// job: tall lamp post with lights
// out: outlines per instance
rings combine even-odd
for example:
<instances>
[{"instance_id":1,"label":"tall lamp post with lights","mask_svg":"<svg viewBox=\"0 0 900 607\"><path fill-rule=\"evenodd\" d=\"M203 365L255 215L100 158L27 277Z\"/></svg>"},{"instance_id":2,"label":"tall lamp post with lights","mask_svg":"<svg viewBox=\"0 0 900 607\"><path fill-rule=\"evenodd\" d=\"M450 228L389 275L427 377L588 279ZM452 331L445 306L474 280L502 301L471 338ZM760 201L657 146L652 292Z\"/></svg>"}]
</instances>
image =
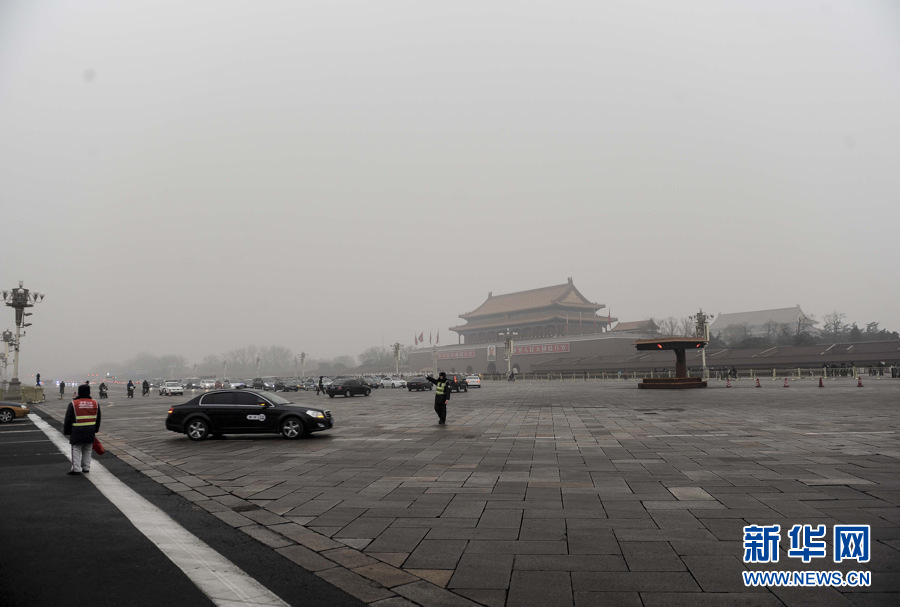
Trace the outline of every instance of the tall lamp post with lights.
<instances>
[{"instance_id":1,"label":"tall lamp post with lights","mask_svg":"<svg viewBox=\"0 0 900 607\"><path fill-rule=\"evenodd\" d=\"M507 377L509 379L512 375L512 366L511 362L512 358L512 353L514 345L514 340L518 335L518 333L507 328L505 332L497 334L499 337L504 338L505 356L508 364Z\"/></svg>"},{"instance_id":2,"label":"tall lamp post with lights","mask_svg":"<svg viewBox=\"0 0 900 607\"><path fill-rule=\"evenodd\" d=\"M391 347L394 356L395 362L395 374L399 376L400 357L402 348L401 344L399 342L395 342Z\"/></svg>"},{"instance_id":3,"label":"tall lamp post with lights","mask_svg":"<svg viewBox=\"0 0 900 607\"><path fill-rule=\"evenodd\" d=\"M709 342L709 327L708 320L712 319L712 316L704 313L703 314L702 307L694 317L695 321L695 337L702 338ZM706 348L702 348L702 372L704 380L708 378L708 370L706 362Z\"/></svg>"},{"instance_id":4,"label":"tall lamp post with lights","mask_svg":"<svg viewBox=\"0 0 900 607\"><path fill-rule=\"evenodd\" d=\"M18 377L19 356L21 339L24 334L22 329L32 325L25 321L27 316L31 316L31 312L25 312L26 309L43 300L45 294L31 291L23 287L23 281L19 281L19 286L11 290L2 291L4 303L15 310L16 328L15 339L13 343L15 355L13 374L6 397L9 401L18 401L22 400L21 384Z\"/></svg>"}]
</instances>

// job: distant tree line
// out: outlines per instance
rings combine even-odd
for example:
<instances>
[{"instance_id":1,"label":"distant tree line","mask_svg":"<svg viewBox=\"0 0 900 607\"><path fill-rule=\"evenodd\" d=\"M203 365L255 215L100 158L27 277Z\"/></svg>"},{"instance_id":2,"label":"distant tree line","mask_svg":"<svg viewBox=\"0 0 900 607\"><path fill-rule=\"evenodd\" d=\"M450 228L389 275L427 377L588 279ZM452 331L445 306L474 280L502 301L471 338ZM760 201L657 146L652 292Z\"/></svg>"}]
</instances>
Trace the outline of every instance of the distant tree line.
<instances>
[{"instance_id":1,"label":"distant tree line","mask_svg":"<svg viewBox=\"0 0 900 607\"><path fill-rule=\"evenodd\" d=\"M709 348L760 348L780 346L801 346L824 342L835 343L894 340L900 339L900 333L879 328L880 322L868 322L862 328L855 322L845 324L846 314L835 311L824 316L822 330L815 327L818 322L813 315L802 317L795 323L781 323L770 321L761 326L762 332L746 323L731 325L714 335L710 335ZM696 327L694 321L691 317L678 318L670 317L664 319L654 320L661 336L696 336Z\"/></svg>"},{"instance_id":2,"label":"distant tree line","mask_svg":"<svg viewBox=\"0 0 900 607\"><path fill-rule=\"evenodd\" d=\"M246 346L222 354L205 356L195 363L180 355L154 355L144 352L123 361L102 363L101 369L121 379L171 379L193 377L207 377L245 379L261 376L274 376L283 377L329 375L367 371L376 372L386 372L395 368L395 357L389 348L372 346L359 354L359 364L354 356L342 355L331 359L306 357L284 346ZM407 353L404 348L401 352L401 366L407 363Z\"/></svg>"}]
</instances>

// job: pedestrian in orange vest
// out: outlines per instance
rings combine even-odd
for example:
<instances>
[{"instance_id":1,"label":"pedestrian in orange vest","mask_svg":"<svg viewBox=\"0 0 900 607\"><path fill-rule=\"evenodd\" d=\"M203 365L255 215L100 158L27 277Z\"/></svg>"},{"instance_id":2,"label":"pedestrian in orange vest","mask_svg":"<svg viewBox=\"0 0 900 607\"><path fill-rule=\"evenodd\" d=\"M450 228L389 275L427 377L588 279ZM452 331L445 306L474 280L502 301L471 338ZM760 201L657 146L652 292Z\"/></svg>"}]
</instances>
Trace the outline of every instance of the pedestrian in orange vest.
<instances>
[{"instance_id":1,"label":"pedestrian in orange vest","mask_svg":"<svg viewBox=\"0 0 900 607\"><path fill-rule=\"evenodd\" d=\"M92 450L95 434L99 430L101 417L100 409L98 403L90 397L90 385L86 383L78 386L76 398L68 404L64 420L63 434L70 437L72 465L68 474L75 475L89 472L92 459Z\"/></svg>"}]
</instances>

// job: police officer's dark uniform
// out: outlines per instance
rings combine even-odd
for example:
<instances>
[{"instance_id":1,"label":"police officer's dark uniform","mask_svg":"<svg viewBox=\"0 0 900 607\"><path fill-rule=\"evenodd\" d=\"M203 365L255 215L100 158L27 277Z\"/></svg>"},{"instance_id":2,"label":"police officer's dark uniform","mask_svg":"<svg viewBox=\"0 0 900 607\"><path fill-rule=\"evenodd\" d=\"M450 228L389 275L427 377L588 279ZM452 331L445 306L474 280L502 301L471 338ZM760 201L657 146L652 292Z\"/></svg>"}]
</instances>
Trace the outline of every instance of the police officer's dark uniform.
<instances>
[{"instance_id":1,"label":"police officer's dark uniform","mask_svg":"<svg viewBox=\"0 0 900 607\"><path fill-rule=\"evenodd\" d=\"M437 380L431 376L426 377L427 380L436 386L435 402L434 407L435 411L438 415L439 419L439 424L445 424L446 419L447 407L449 400L451 389L446 377L445 372L440 372Z\"/></svg>"}]
</instances>

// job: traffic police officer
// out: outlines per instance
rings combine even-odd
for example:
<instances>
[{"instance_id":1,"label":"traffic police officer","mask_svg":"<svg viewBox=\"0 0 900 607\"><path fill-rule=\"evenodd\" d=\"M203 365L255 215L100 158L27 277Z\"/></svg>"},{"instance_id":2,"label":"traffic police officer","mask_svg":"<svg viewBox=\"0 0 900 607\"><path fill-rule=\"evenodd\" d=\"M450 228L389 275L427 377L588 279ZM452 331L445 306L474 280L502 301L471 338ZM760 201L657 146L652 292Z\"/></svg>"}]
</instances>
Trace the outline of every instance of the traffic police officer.
<instances>
[{"instance_id":1,"label":"traffic police officer","mask_svg":"<svg viewBox=\"0 0 900 607\"><path fill-rule=\"evenodd\" d=\"M438 380L431 376L426 377L427 380L436 386L435 402L434 407L435 411L438 415L439 419L439 424L444 425L446 420L447 406L449 402L451 389L446 377L446 372L439 372Z\"/></svg>"}]
</instances>

